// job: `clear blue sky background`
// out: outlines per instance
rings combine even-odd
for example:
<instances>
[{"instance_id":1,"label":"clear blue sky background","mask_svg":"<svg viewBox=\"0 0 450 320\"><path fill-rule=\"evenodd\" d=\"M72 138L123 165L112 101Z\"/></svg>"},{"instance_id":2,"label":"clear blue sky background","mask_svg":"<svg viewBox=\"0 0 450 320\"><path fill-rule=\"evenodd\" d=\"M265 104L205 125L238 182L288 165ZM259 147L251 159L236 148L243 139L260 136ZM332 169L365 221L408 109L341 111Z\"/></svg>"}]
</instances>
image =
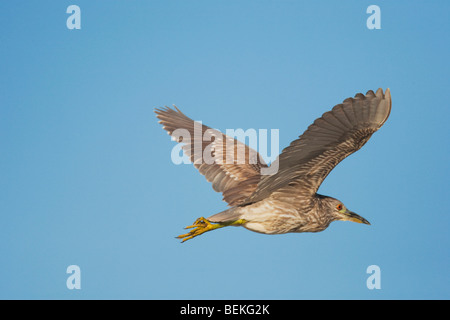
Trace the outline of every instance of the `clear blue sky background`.
<instances>
[{"instance_id":1,"label":"clear blue sky background","mask_svg":"<svg viewBox=\"0 0 450 320\"><path fill-rule=\"evenodd\" d=\"M0 1L0 298L117 299L406 299L450 299L449 252L449 91L449 1L80 1ZM392 89L393 107L389 120L361 150L338 165L318 191L337 198L373 223L369 226L346 222L334 222L326 231L315 234L260 235L241 228L224 228L182 244L174 237L198 217L211 215L227 208L221 197L191 165L174 165L169 157L174 144L156 121L152 108L176 104L189 116L221 130L229 128L279 129L281 149L303 132L312 121L351 95L380 87ZM81 290L66 289L66 267L75 264L81 267ZM367 7L373 3L381 7L381 30L366 29ZM73 3L81 7L81 30L68 30L66 8ZM381 290L368 290L366 268L374 264L381 268Z\"/></svg>"}]
</instances>

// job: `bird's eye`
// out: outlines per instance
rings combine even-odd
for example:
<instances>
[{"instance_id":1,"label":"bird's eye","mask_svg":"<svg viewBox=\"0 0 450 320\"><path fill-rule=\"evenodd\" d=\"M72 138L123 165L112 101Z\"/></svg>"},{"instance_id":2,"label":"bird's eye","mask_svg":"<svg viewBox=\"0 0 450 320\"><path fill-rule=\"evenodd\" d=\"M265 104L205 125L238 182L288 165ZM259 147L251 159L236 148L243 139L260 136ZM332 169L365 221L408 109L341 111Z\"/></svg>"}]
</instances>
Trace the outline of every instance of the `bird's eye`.
<instances>
[{"instance_id":1,"label":"bird's eye","mask_svg":"<svg viewBox=\"0 0 450 320\"><path fill-rule=\"evenodd\" d=\"M336 207L336 209L340 211L341 209L342 211L343 205L342 204L338 204Z\"/></svg>"}]
</instances>

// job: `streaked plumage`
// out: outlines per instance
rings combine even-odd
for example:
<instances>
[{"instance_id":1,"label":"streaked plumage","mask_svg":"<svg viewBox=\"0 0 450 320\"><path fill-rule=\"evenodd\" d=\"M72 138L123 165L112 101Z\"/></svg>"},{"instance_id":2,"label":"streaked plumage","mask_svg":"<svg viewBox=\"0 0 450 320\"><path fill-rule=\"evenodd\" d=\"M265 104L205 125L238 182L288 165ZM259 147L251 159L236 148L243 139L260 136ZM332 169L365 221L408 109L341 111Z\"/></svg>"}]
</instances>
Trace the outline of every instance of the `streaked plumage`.
<instances>
[{"instance_id":1,"label":"streaked plumage","mask_svg":"<svg viewBox=\"0 0 450 320\"><path fill-rule=\"evenodd\" d=\"M317 194L318 189L325 178L340 161L361 148L386 121L391 111L391 98L389 88L384 94L381 88L375 92L369 91L364 95L359 93L353 98L348 98L318 119L297 139L284 149L272 166L278 166L278 171L271 175L262 175L261 170L268 167L256 151L236 140L206 126L195 122L183 114L178 108L172 109L167 107L154 110L164 129L180 143L182 138L177 136L176 129L184 129L189 132L191 139L183 142L183 149L199 171L213 186L214 190L223 194L223 198L231 208L205 219L200 217L190 228L194 228L189 233L180 236L184 241L210 230L230 225L241 226L253 231L268 234L276 234L292 232L317 232L326 229L333 220L347 220L369 224L365 219L348 210L339 200ZM245 150L245 161L240 163L227 161L227 155L233 155L236 160L239 148ZM205 163L200 157L209 145L214 156L213 162ZM213 141L203 141L202 135L206 133L214 137ZM202 134L194 135L196 127L201 129Z\"/></svg>"}]
</instances>

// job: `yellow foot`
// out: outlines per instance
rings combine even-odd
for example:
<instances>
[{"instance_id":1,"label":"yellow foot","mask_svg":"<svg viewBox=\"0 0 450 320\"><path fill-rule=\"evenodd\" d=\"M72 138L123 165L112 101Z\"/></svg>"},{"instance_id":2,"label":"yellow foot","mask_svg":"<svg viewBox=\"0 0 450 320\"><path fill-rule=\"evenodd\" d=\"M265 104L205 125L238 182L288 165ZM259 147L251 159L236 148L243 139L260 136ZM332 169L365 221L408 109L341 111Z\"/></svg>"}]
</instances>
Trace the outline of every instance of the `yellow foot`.
<instances>
[{"instance_id":1,"label":"yellow foot","mask_svg":"<svg viewBox=\"0 0 450 320\"><path fill-rule=\"evenodd\" d=\"M182 235L177 236L176 238L181 239L183 243L184 242L208 231L227 226L219 223L215 224L210 223L208 220L203 217L200 217L195 221L193 225L189 226L188 226L184 229L194 229L187 233Z\"/></svg>"}]
</instances>

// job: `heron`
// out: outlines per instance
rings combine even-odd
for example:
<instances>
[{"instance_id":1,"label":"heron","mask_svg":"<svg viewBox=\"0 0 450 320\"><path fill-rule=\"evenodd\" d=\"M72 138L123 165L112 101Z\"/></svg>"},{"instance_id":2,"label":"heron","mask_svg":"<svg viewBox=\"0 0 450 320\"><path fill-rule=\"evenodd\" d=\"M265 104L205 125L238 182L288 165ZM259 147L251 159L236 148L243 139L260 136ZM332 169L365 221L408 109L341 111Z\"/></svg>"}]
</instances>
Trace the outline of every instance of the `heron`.
<instances>
[{"instance_id":1,"label":"heron","mask_svg":"<svg viewBox=\"0 0 450 320\"><path fill-rule=\"evenodd\" d=\"M276 234L314 232L324 231L333 221L350 221L370 225L369 221L349 209L338 199L317 193L320 186L329 173L344 159L361 148L386 121L390 114L392 102L389 88L384 91L380 88L375 92L370 90L365 94L359 93L337 105L314 121L300 137L292 142L279 155L275 161L268 166L257 152L244 143L189 118L175 106L169 107L155 108L155 113L164 130L182 145L183 151L198 170L212 185L214 190L221 193L229 208L206 218L200 217L192 225L185 227L190 231L177 237L184 242L206 232L229 226L241 226L251 231L266 234ZM213 161L203 161L201 156L206 151L210 151L213 156ZM243 161L236 161L237 153L244 151ZM274 166L278 169L270 174L263 174L263 170L268 170ZM213 139L206 142L202 135L208 132ZM179 135L180 129L188 133L187 138ZM195 133L199 129L202 134Z\"/></svg>"}]
</instances>

